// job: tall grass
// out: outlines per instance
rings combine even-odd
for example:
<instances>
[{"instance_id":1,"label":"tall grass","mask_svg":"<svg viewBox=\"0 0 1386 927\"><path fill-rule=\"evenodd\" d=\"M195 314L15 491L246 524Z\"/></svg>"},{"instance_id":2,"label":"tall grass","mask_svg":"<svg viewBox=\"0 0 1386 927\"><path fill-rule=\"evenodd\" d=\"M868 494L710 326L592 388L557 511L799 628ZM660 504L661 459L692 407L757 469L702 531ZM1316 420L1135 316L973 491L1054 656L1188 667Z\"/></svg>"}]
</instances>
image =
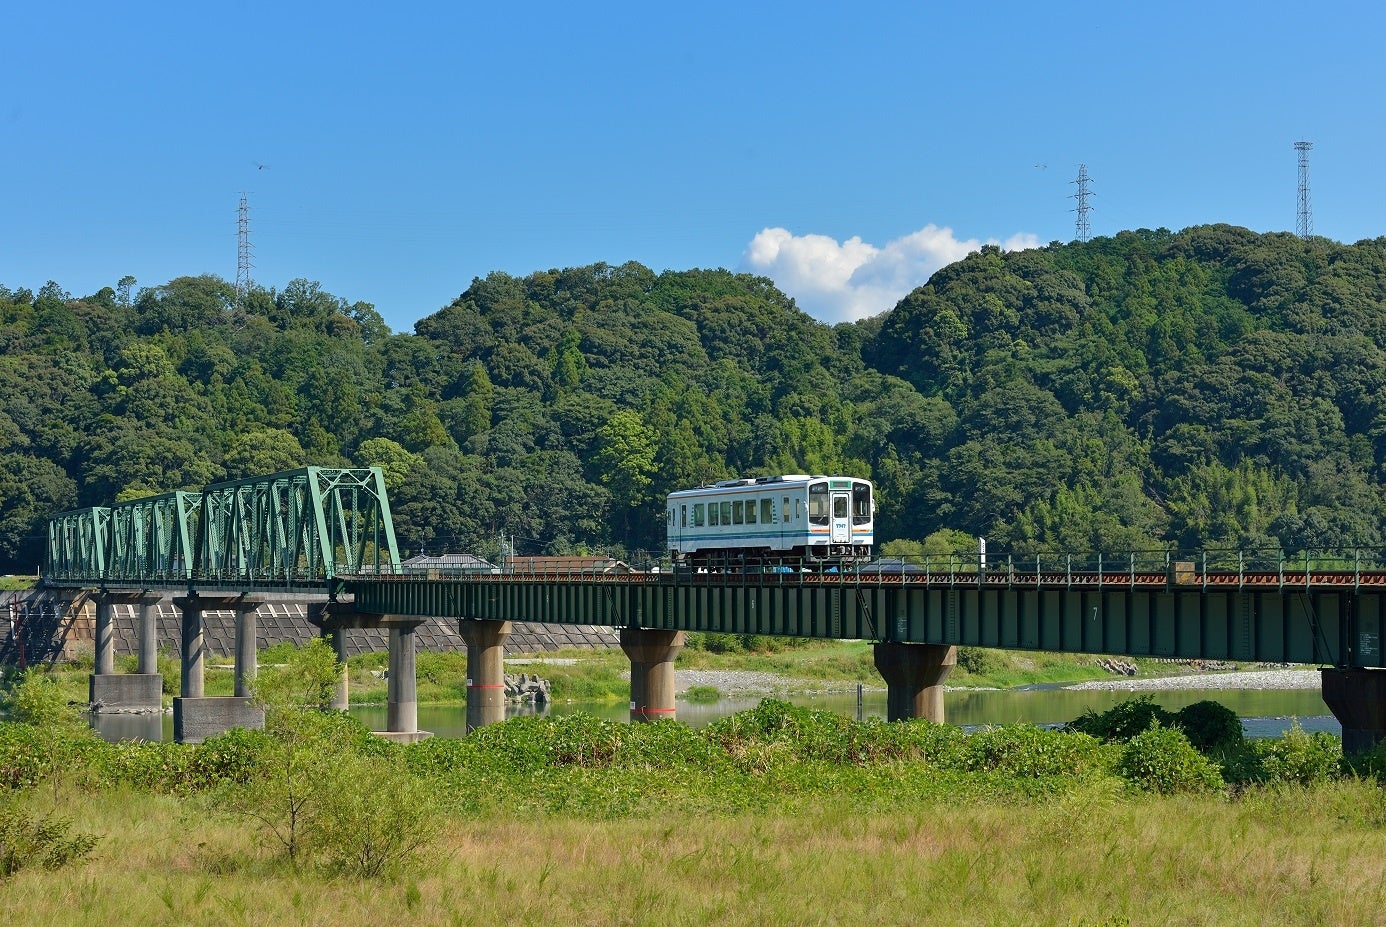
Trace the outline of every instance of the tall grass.
<instances>
[{"instance_id":1,"label":"tall grass","mask_svg":"<svg viewBox=\"0 0 1386 927\"><path fill-rule=\"evenodd\" d=\"M793 813L749 813L711 818L688 812L597 821L561 815L529 820L506 814L451 820L435 852L398 880L378 881L333 878L272 865L247 828L193 813L175 799L125 791L85 796L68 809L76 826L105 835L95 860L59 874L25 871L0 889L0 917L13 924L225 924L446 925L484 923L549 924L1037 924L1375 924L1383 911L1381 798L1379 786L1348 781L1321 788L1266 791L1233 803L1185 797L1129 799L1098 785L1023 807L983 798L929 801L903 812L863 812L850 797L825 796Z\"/></svg>"}]
</instances>

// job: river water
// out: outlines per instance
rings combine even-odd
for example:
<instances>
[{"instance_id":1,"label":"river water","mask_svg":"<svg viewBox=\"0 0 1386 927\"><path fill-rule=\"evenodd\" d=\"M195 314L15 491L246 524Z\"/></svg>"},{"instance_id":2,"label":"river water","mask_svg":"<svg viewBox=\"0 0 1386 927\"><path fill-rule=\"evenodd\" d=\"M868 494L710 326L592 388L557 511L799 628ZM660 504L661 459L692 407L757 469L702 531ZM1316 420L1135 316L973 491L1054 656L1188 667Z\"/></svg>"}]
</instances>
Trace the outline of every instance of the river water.
<instances>
[{"instance_id":1,"label":"river water","mask_svg":"<svg viewBox=\"0 0 1386 927\"><path fill-rule=\"evenodd\" d=\"M968 728L1022 722L1044 725L1061 724L1079 717L1086 710L1102 712L1125 700L1144 693L1125 691L1072 690L1049 686L1001 690L950 690L944 698L948 722ZM1156 703L1172 711L1202 700L1218 701L1241 716L1248 737L1278 737L1296 720L1304 730L1342 734L1339 722L1330 714L1318 690L1223 689L1219 690L1161 690L1148 693ZM104 739L172 739L172 715L97 715L92 722ZM678 701L678 720L699 728L727 715L756 706L760 697L724 698L710 705ZM419 728L439 736L458 737L465 736L465 706L420 706L418 713ZM859 717L857 693L789 696L787 701L853 718ZM628 706L620 702L577 702L552 705L545 713L551 716L583 712L614 721L628 721ZM886 694L882 689L863 692L859 715L866 718L884 718L886 710ZM375 731L386 727L386 709L384 705L354 706L352 713ZM533 707L514 706L509 715L535 714Z\"/></svg>"}]
</instances>

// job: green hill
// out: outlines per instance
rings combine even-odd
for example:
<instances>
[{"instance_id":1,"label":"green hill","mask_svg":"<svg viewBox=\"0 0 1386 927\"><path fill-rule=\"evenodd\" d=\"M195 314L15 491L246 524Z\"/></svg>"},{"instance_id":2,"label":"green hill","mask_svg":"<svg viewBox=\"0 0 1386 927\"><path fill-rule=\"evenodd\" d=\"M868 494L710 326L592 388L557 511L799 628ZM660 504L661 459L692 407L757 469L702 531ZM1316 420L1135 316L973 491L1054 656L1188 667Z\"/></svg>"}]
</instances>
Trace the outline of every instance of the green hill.
<instances>
[{"instance_id":1,"label":"green hill","mask_svg":"<svg viewBox=\"0 0 1386 927\"><path fill-rule=\"evenodd\" d=\"M484 277L406 334L391 334L369 303L350 303L300 279L280 291L256 290L238 307L232 287L216 277L183 277L129 296L128 286L75 299L51 282L37 293L0 287L0 571L30 570L41 556L44 519L53 511L308 464L384 466L403 547L494 554L500 535L514 535L521 553L660 549L663 493L717 477L774 472L844 472L877 480L881 538L922 538L944 527L988 537L992 551L1109 550L1212 546L1379 546L1386 436L1386 238L1349 245L1208 225L1175 233L1145 230L1011 254L990 247L944 269L883 316L833 328L811 320L767 280L718 270L655 273L635 263Z\"/></svg>"}]
</instances>

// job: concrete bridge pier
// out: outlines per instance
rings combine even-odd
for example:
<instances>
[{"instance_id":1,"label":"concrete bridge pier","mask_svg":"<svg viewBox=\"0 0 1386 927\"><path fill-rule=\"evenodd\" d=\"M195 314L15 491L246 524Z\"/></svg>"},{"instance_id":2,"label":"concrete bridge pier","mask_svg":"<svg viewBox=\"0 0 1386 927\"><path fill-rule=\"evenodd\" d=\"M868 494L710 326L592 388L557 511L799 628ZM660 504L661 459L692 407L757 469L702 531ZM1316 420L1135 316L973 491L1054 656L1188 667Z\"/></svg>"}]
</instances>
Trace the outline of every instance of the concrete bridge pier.
<instances>
[{"instance_id":1,"label":"concrete bridge pier","mask_svg":"<svg viewBox=\"0 0 1386 927\"><path fill-rule=\"evenodd\" d=\"M887 715L890 722L923 717L938 724L945 721L944 681L957 662L957 646L887 642L874 644L875 665L887 683Z\"/></svg>"},{"instance_id":2,"label":"concrete bridge pier","mask_svg":"<svg viewBox=\"0 0 1386 927\"><path fill-rule=\"evenodd\" d=\"M248 698L252 696L253 683L257 673L257 641L258 629L257 614L258 602L242 602L234 606L236 613L236 651L234 667L234 696L240 698Z\"/></svg>"},{"instance_id":3,"label":"concrete bridge pier","mask_svg":"<svg viewBox=\"0 0 1386 927\"><path fill-rule=\"evenodd\" d=\"M331 710L344 711L349 710L349 671L347 665L348 651L345 627L338 627L334 629L323 627L320 634L333 648L336 660L342 667L340 678L330 706Z\"/></svg>"},{"instance_id":4,"label":"concrete bridge pier","mask_svg":"<svg viewBox=\"0 0 1386 927\"><path fill-rule=\"evenodd\" d=\"M1324 701L1342 725L1343 752L1348 755L1368 752L1386 738L1386 669L1351 669L1323 668L1321 672L1321 693Z\"/></svg>"},{"instance_id":5,"label":"concrete bridge pier","mask_svg":"<svg viewBox=\"0 0 1386 927\"><path fill-rule=\"evenodd\" d=\"M239 618L258 607L259 601L240 596L202 596L194 594L172 599L182 614L182 671L180 696L174 699L174 739L181 743L199 743L207 738L234 728L258 729L264 726L264 711L254 705L248 695L205 697L205 673L206 649L203 631L203 611L208 608L236 610ZM237 691L248 690L247 668L251 680L254 674L254 627L238 620L236 675ZM250 632L251 658L244 660L243 645L247 628Z\"/></svg>"},{"instance_id":6,"label":"concrete bridge pier","mask_svg":"<svg viewBox=\"0 0 1386 927\"><path fill-rule=\"evenodd\" d=\"M140 598L138 605L138 673L142 675L159 675L162 689L162 676L158 672L158 631L157 627L158 605L162 597L153 595L145 595Z\"/></svg>"},{"instance_id":7,"label":"concrete bridge pier","mask_svg":"<svg viewBox=\"0 0 1386 927\"><path fill-rule=\"evenodd\" d=\"M155 712L162 708L162 677L157 672L157 663L144 661L145 629L141 623L141 659L137 674L116 674L114 665L115 647L114 609L117 604L133 603L140 607L141 613L151 612L159 600L159 596L146 593L100 592L96 598L95 658L94 673L90 676L89 699L94 711Z\"/></svg>"},{"instance_id":8,"label":"concrete bridge pier","mask_svg":"<svg viewBox=\"0 0 1386 927\"><path fill-rule=\"evenodd\" d=\"M635 628L627 627L620 630L621 647L631 661L631 685L630 722L642 722L663 719L674 719L676 715L674 660L685 644L685 633L681 631Z\"/></svg>"},{"instance_id":9,"label":"concrete bridge pier","mask_svg":"<svg viewBox=\"0 0 1386 927\"><path fill-rule=\"evenodd\" d=\"M385 620L389 629L388 656L387 713L387 730L379 735L399 743L412 743L432 737L431 732L419 731L417 721L417 693L415 632L422 619L404 619L397 616L386 616Z\"/></svg>"},{"instance_id":10,"label":"concrete bridge pier","mask_svg":"<svg viewBox=\"0 0 1386 927\"><path fill-rule=\"evenodd\" d=\"M468 733L479 727L503 721L505 717L503 646L513 627L509 621L470 619L460 619L458 629L467 647L467 711L466 728Z\"/></svg>"}]
</instances>

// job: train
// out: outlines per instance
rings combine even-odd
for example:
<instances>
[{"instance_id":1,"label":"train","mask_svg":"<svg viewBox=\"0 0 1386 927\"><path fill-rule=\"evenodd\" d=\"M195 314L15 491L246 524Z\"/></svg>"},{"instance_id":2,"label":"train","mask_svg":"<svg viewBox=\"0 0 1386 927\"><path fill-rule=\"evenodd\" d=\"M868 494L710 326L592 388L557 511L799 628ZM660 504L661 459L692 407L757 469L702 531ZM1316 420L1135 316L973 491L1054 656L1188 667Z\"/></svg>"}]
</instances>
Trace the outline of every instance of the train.
<instances>
[{"instance_id":1,"label":"train","mask_svg":"<svg viewBox=\"0 0 1386 927\"><path fill-rule=\"evenodd\" d=\"M789 565L823 567L868 561L874 545L874 488L869 480L844 476L789 474L718 481L714 484L667 494L667 546L676 568L723 569Z\"/></svg>"}]
</instances>

